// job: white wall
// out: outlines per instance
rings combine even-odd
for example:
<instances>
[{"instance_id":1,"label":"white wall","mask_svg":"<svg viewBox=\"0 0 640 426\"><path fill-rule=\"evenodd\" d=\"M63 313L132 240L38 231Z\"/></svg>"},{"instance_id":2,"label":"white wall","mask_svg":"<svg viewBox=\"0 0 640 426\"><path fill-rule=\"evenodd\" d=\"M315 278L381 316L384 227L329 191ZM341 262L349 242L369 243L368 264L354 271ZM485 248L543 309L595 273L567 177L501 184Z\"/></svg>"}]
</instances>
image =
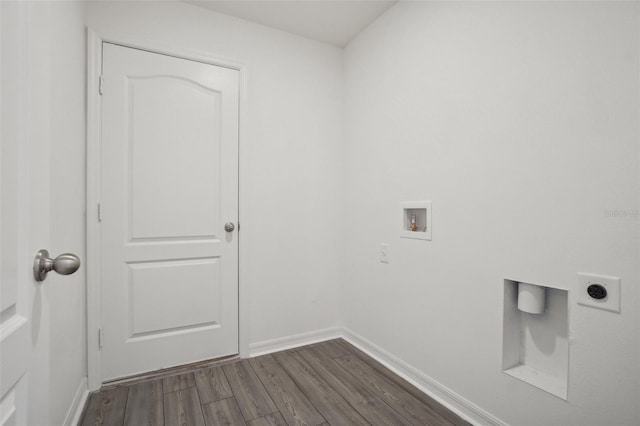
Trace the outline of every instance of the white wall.
<instances>
[{"instance_id":1,"label":"white wall","mask_svg":"<svg viewBox=\"0 0 640 426\"><path fill-rule=\"evenodd\" d=\"M511 425L638 425L638 236L639 4L600 2L402 2L392 8L345 49L345 213L346 259L342 306L345 325ZM568 403L501 373L502 291L504 278L575 290L578 270L622 277L623 293L621 315L575 305L575 295L570 296L570 370ZM399 239L400 201L433 200L433 242ZM390 265L378 263L380 243L389 243ZM629 217L606 217L605 209L637 212Z\"/></svg>"},{"instance_id":2,"label":"white wall","mask_svg":"<svg viewBox=\"0 0 640 426\"><path fill-rule=\"evenodd\" d=\"M64 1L50 3L50 28L47 36L51 83L49 104L50 118L50 203L51 223L49 252L53 257L66 252L76 253L84 262L86 258L85 239L85 168L86 50L86 6L84 1ZM50 369L51 424L62 424L77 392L82 391L86 385L84 379L87 373L86 328L86 262L79 271L70 276L61 276L55 273L50 273L45 285L49 292L51 330L50 351L51 362Z\"/></svg>"},{"instance_id":3,"label":"white wall","mask_svg":"<svg viewBox=\"0 0 640 426\"><path fill-rule=\"evenodd\" d=\"M20 211L30 213L21 218L20 252L26 254L19 262L23 265L31 265L36 251L45 248L55 257L65 251L77 253L81 258L85 258L84 239L84 192L85 170L84 146L85 98L85 51L84 40L85 2L25 2L26 20L26 69L20 69L26 77L25 143L21 147L21 187L23 191ZM28 377L28 405L27 424L63 424L78 392L86 388L85 278L83 269L70 277L62 277L52 272L43 283L35 283L30 267L21 270L31 323L30 342L33 350Z\"/></svg>"},{"instance_id":4,"label":"white wall","mask_svg":"<svg viewBox=\"0 0 640 426\"><path fill-rule=\"evenodd\" d=\"M338 253L337 208L340 200L338 168L342 109L342 50L190 5L170 2L91 2L88 7L88 26L100 34L115 34L148 39L167 45L184 48L245 64L247 72L244 125L241 129L241 207L241 279L243 288L248 288L250 319L250 342L254 343L333 326L338 322L336 301L339 287Z\"/></svg>"}]
</instances>

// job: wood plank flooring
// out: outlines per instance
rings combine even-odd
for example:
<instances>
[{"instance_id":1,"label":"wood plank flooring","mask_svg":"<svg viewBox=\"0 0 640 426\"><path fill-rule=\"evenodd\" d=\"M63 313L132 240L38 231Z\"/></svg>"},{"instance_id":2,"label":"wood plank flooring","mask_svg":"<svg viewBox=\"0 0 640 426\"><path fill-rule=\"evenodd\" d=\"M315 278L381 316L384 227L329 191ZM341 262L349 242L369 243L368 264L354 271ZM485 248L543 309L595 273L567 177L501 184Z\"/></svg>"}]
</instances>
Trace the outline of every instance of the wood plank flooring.
<instances>
[{"instance_id":1,"label":"wood plank flooring","mask_svg":"<svg viewBox=\"0 0 640 426\"><path fill-rule=\"evenodd\" d=\"M117 425L216 426L220 425L277 426L307 425L312 426L391 425L468 426L468 423L366 354L341 339L329 341L245 360L238 360L224 364L130 384L112 385L90 395L80 426Z\"/></svg>"}]
</instances>

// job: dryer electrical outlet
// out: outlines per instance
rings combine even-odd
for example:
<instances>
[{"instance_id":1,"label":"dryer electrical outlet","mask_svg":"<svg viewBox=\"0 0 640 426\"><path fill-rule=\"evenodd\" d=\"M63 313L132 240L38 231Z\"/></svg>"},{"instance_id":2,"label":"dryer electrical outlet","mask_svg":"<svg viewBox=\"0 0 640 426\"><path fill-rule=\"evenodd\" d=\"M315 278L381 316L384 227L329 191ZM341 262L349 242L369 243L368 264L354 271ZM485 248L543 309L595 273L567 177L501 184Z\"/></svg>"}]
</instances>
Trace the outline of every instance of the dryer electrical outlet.
<instances>
[{"instance_id":1,"label":"dryer electrical outlet","mask_svg":"<svg viewBox=\"0 0 640 426\"><path fill-rule=\"evenodd\" d=\"M580 305L592 307L612 312L620 313L621 305L620 297L621 295L621 279L617 277L608 276L584 273L578 273L578 291L577 300Z\"/></svg>"}]
</instances>

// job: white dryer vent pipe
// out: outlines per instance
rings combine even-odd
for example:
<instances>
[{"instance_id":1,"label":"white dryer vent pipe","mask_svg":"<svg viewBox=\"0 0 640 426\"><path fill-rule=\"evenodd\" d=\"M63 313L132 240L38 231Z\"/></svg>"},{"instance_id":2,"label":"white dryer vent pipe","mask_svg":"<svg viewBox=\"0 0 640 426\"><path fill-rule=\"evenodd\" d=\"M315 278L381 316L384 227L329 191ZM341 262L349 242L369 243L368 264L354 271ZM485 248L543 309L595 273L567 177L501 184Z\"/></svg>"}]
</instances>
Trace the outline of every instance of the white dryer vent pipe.
<instances>
[{"instance_id":1,"label":"white dryer vent pipe","mask_svg":"<svg viewBox=\"0 0 640 426\"><path fill-rule=\"evenodd\" d=\"M545 308L545 287L541 286L524 283L518 283L518 309L524 312L535 314L540 314L544 312Z\"/></svg>"}]
</instances>

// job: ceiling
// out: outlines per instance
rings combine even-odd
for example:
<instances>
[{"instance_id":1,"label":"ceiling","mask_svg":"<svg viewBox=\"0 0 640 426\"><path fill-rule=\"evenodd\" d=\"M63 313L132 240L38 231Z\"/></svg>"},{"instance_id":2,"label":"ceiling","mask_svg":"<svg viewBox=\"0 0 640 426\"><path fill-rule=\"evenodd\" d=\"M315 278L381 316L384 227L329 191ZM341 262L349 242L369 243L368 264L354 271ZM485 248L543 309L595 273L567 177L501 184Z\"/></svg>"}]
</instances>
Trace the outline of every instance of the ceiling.
<instances>
[{"instance_id":1,"label":"ceiling","mask_svg":"<svg viewBox=\"0 0 640 426\"><path fill-rule=\"evenodd\" d=\"M355 36L395 3L398 0L278 0L183 0L189 3L214 11L244 19L292 33L308 38L340 47L346 46Z\"/></svg>"}]
</instances>

